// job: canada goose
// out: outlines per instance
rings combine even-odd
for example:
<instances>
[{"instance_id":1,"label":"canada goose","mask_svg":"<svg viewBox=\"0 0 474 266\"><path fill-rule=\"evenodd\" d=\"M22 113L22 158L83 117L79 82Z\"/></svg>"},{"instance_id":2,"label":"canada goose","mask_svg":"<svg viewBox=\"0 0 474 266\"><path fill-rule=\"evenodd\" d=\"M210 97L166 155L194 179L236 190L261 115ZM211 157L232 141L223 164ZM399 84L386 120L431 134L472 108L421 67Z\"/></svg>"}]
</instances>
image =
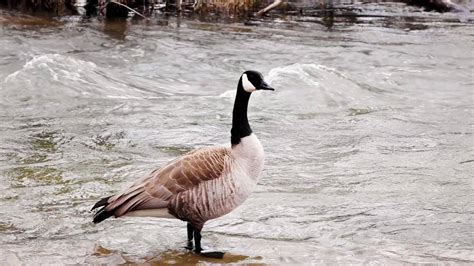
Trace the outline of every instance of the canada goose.
<instances>
[{"instance_id":1,"label":"canada goose","mask_svg":"<svg viewBox=\"0 0 474 266\"><path fill-rule=\"evenodd\" d=\"M177 218L187 222L187 232L188 240L187 247L204 256L222 258L225 253L219 252L202 252L201 241L201 231L206 221L225 215L242 203L249 195L256 185L262 171L264 162L264 152L260 142L252 132L247 119L247 111L248 103L251 93L257 90L274 90L263 79L262 74L256 71L246 71L241 76L238 83L233 111L231 135L231 147L207 147L194 150L172 161L160 169L154 171L137 181L129 188L118 194L101 199L93 206L92 210L101 207L94 215L93 222L98 223L112 216L142 216L166 218Z\"/></svg>"}]
</instances>

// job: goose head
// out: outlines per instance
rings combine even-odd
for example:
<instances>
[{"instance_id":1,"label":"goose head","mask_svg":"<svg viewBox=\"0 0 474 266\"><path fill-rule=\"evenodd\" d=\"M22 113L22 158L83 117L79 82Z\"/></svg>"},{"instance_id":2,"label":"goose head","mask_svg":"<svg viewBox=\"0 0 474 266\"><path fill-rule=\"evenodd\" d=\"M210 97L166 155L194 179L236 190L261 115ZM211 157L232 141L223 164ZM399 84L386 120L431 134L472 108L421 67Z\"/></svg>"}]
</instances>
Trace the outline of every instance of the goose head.
<instances>
[{"instance_id":1,"label":"goose head","mask_svg":"<svg viewBox=\"0 0 474 266\"><path fill-rule=\"evenodd\" d=\"M265 82L261 73L257 71L249 70L250 71L246 71L242 74L241 79L239 84L242 89L247 93L251 93L257 90L275 90Z\"/></svg>"},{"instance_id":2,"label":"goose head","mask_svg":"<svg viewBox=\"0 0 474 266\"><path fill-rule=\"evenodd\" d=\"M275 90L265 82L261 73L257 71L248 70L244 72L241 76L238 84L236 96L234 104L232 123L231 136L231 141L232 145L236 145L240 143L241 139L252 134L252 131L249 124L247 116L247 110L249 100L251 93L257 90Z\"/></svg>"}]
</instances>

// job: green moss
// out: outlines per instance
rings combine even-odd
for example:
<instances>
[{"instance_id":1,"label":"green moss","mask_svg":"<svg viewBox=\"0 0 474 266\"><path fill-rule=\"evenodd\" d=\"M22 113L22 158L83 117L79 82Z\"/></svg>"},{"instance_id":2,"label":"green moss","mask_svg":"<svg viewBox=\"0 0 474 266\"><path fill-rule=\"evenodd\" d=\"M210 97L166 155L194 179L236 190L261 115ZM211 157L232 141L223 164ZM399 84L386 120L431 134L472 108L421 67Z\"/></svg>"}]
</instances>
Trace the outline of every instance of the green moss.
<instances>
[{"instance_id":1,"label":"green moss","mask_svg":"<svg viewBox=\"0 0 474 266\"><path fill-rule=\"evenodd\" d=\"M33 137L30 141L31 145L32 145L34 150L50 152L56 152L57 150L57 144L55 140L55 138L56 132L44 132L43 130L43 132L33 135Z\"/></svg>"},{"instance_id":2,"label":"green moss","mask_svg":"<svg viewBox=\"0 0 474 266\"><path fill-rule=\"evenodd\" d=\"M373 112L377 110L371 107L366 107L368 108L350 108L349 111L349 116L354 116L367 114Z\"/></svg>"},{"instance_id":3,"label":"green moss","mask_svg":"<svg viewBox=\"0 0 474 266\"><path fill-rule=\"evenodd\" d=\"M109 150L115 147L118 142L125 137L125 133L122 131L113 134L107 135L98 135L94 138L92 140L95 145L106 149Z\"/></svg>"},{"instance_id":4,"label":"green moss","mask_svg":"<svg viewBox=\"0 0 474 266\"><path fill-rule=\"evenodd\" d=\"M115 147L115 143L110 142L110 136L102 136L98 135L91 141L93 141L95 145L106 148L106 149L110 149L114 147Z\"/></svg>"},{"instance_id":5,"label":"green moss","mask_svg":"<svg viewBox=\"0 0 474 266\"><path fill-rule=\"evenodd\" d=\"M12 223L4 222L0 222L0 232L10 231L14 231L15 229L15 228Z\"/></svg>"},{"instance_id":6,"label":"green moss","mask_svg":"<svg viewBox=\"0 0 474 266\"><path fill-rule=\"evenodd\" d=\"M160 146L156 147L159 151L165 153L165 154L169 154L173 156L179 156L184 154L192 150L192 148L181 146Z\"/></svg>"},{"instance_id":7,"label":"green moss","mask_svg":"<svg viewBox=\"0 0 474 266\"><path fill-rule=\"evenodd\" d=\"M15 196L8 196L0 199L0 200L9 201L13 201L18 199L20 197L17 195L13 195Z\"/></svg>"},{"instance_id":8,"label":"green moss","mask_svg":"<svg viewBox=\"0 0 474 266\"><path fill-rule=\"evenodd\" d=\"M48 161L48 156L45 154L43 154L35 153L25 158L20 159L19 162L19 163L24 164L29 164L42 163Z\"/></svg>"},{"instance_id":9,"label":"green moss","mask_svg":"<svg viewBox=\"0 0 474 266\"><path fill-rule=\"evenodd\" d=\"M66 194L72 191L73 190L70 186L66 185L64 186L63 186L57 190L56 190L55 194L58 195L62 194Z\"/></svg>"},{"instance_id":10,"label":"green moss","mask_svg":"<svg viewBox=\"0 0 474 266\"><path fill-rule=\"evenodd\" d=\"M53 167L44 166L40 167L26 166L18 166L20 167L15 167L11 169L6 174L15 182L17 186L25 186L27 183L32 182L41 184L45 185L52 184L58 184L63 183L62 173L63 172Z\"/></svg>"}]
</instances>

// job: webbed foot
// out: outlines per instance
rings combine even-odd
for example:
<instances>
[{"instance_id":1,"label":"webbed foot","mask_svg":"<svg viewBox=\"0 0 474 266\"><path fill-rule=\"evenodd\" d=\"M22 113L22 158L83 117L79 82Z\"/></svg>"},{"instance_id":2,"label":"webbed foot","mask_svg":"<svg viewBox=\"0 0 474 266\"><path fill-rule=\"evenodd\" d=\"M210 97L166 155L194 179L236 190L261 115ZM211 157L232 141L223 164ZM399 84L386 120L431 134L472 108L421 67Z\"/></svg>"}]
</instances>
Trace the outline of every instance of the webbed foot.
<instances>
[{"instance_id":1,"label":"webbed foot","mask_svg":"<svg viewBox=\"0 0 474 266\"><path fill-rule=\"evenodd\" d=\"M216 251L212 251L210 252L201 252L200 255L206 257L212 258L223 259L225 253L223 252Z\"/></svg>"},{"instance_id":2,"label":"webbed foot","mask_svg":"<svg viewBox=\"0 0 474 266\"><path fill-rule=\"evenodd\" d=\"M213 258L221 259L223 258L225 253L224 252L214 251L206 251L200 250L202 251L195 250L196 253L204 257Z\"/></svg>"},{"instance_id":3,"label":"webbed foot","mask_svg":"<svg viewBox=\"0 0 474 266\"><path fill-rule=\"evenodd\" d=\"M193 249L193 245L192 241L194 237L195 246L194 251L194 252L204 257L214 258L221 259L223 258L225 253L224 252L214 251L204 251L201 245L201 229L194 228L189 222L188 225L188 244L186 248L191 250Z\"/></svg>"},{"instance_id":4,"label":"webbed foot","mask_svg":"<svg viewBox=\"0 0 474 266\"><path fill-rule=\"evenodd\" d=\"M184 247L186 249L192 251L194 248L193 241L188 241L187 245Z\"/></svg>"}]
</instances>

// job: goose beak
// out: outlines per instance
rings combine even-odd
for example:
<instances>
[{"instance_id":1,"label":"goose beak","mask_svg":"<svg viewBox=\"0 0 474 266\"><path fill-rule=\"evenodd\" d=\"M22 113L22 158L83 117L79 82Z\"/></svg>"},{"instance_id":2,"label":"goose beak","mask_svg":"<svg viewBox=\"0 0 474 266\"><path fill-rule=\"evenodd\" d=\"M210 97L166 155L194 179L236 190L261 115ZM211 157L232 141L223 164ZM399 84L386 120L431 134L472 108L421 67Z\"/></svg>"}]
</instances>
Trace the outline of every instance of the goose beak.
<instances>
[{"instance_id":1,"label":"goose beak","mask_svg":"<svg viewBox=\"0 0 474 266\"><path fill-rule=\"evenodd\" d=\"M260 90L268 90L275 91L273 90L275 89L270 86L264 81L262 81L262 83L255 89Z\"/></svg>"}]
</instances>

